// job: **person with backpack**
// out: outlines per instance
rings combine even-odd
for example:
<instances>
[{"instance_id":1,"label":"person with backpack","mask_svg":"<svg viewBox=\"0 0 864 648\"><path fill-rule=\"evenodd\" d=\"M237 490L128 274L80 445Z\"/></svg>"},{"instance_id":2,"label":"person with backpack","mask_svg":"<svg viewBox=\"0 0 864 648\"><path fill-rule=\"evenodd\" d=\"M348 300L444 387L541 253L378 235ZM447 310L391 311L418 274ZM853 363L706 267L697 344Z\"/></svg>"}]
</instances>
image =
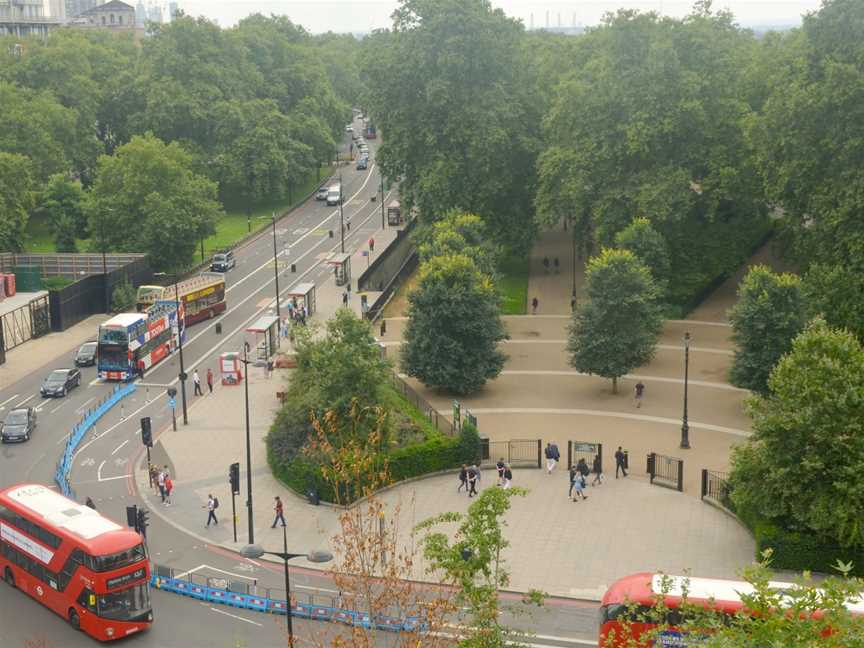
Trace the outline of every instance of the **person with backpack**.
<instances>
[{"instance_id":1,"label":"person with backpack","mask_svg":"<svg viewBox=\"0 0 864 648\"><path fill-rule=\"evenodd\" d=\"M502 488L506 489L510 488L512 479L512 471L508 463L505 467L503 474L503 483Z\"/></svg>"},{"instance_id":2,"label":"person with backpack","mask_svg":"<svg viewBox=\"0 0 864 648\"><path fill-rule=\"evenodd\" d=\"M590 469L585 459L584 458L580 458L577 463L577 469L581 476L583 487L586 485L587 478L590 473Z\"/></svg>"},{"instance_id":3,"label":"person with backpack","mask_svg":"<svg viewBox=\"0 0 864 648\"><path fill-rule=\"evenodd\" d=\"M635 403L637 408L641 408L642 401L644 396L645 386L640 380L635 386L634 391L634 397Z\"/></svg>"},{"instance_id":4,"label":"person with backpack","mask_svg":"<svg viewBox=\"0 0 864 648\"><path fill-rule=\"evenodd\" d=\"M550 474L555 468L557 463L560 458L560 453L556 444L548 442L544 452L547 462L547 474Z\"/></svg>"},{"instance_id":5,"label":"person with backpack","mask_svg":"<svg viewBox=\"0 0 864 648\"><path fill-rule=\"evenodd\" d=\"M570 485L568 493L568 498L572 497L573 489L574 489L576 480L579 478L579 473L576 465L572 465L569 469L569 483Z\"/></svg>"},{"instance_id":6,"label":"person with backpack","mask_svg":"<svg viewBox=\"0 0 864 648\"><path fill-rule=\"evenodd\" d=\"M218 520L215 513L219 506L218 498L214 497L212 494L208 494L208 501L206 505L201 508L207 508L208 512L208 517L204 528L208 528L211 521L213 521L214 525L218 525Z\"/></svg>"},{"instance_id":7,"label":"person with backpack","mask_svg":"<svg viewBox=\"0 0 864 648\"><path fill-rule=\"evenodd\" d=\"M505 463L502 458L499 458L498 463L497 461L496 466L498 477L498 484L499 486L503 485L504 481Z\"/></svg>"},{"instance_id":8,"label":"person with backpack","mask_svg":"<svg viewBox=\"0 0 864 648\"><path fill-rule=\"evenodd\" d=\"M456 493L461 492L464 486L467 494L468 490L468 469L466 465L467 464L463 464L459 472L459 478L460 484Z\"/></svg>"},{"instance_id":9,"label":"person with backpack","mask_svg":"<svg viewBox=\"0 0 864 648\"><path fill-rule=\"evenodd\" d=\"M580 497L584 500L588 498L584 493L585 481L583 476L576 466L574 472L571 468L572 484L572 488L573 492L572 501L577 502Z\"/></svg>"},{"instance_id":10,"label":"person with backpack","mask_svg":"<svg viewBox=\"0 0 864 648\"><path fill-rule=\"evenodd\" d=\"M472 466L468 471L469 497L472 497L477 494L476 486L477 484L477 473L476 466Z\"/></svg>"},{"instance_id":11,"label":"person with backpack","mask_svg":"<svg viewBox=\"0 0 864 648\"><path fill-rule=\"evenodd\" d=\"M595 486L602 483L602 465L601 458L598 453L593 460L592 471L595 475L591 485Z\"/></svg>"},{"instance_id":12,"label":"person with backpack","mask_svg":"<svg viewBox=\"0 0 864 648\"><path fill-rule=\"evenodd\" d=\"M173 482L170 477L170 475L166 473L164 482L165 492L165 499L164 506L170 506L171 502L171 494L173 490Z\"/></svg>"}]
</instances>

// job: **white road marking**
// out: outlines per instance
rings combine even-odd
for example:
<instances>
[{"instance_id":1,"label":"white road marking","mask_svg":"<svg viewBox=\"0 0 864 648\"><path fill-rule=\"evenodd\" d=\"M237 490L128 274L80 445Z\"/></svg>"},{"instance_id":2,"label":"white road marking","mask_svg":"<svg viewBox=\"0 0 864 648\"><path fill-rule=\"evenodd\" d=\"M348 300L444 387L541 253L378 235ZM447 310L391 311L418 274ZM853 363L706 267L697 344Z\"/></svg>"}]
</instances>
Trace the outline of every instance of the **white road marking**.
<instances>
[{"instance_id":1,"label":"white road marking","mask_svg":"<svg viewBox=\"0 0 864 648\"><path fill-rule=\"evenodd\" d=\"M69 437L71 433L66 433L62 438L58 440L57 445L59 445L65 443Z\"/></svg>"},{"instance_id":2,"label":"white road marking","mask_svg":"<svg viewBox=\"0 0 864 648\"><path fill-rule=\"evenodd\" d=\"M91 458L86 458L88 459L84 459L81 463L80 466L84 467L91 466L95 465L95 459Z\"/></svg>"},{"instance_id":3,"label":"white road marking","mask_svg":"<svg viewBox=\"0 0 864 648\"><path fill-rule=\"evenodd\" d=\"M102 481L101 472L102 469L106 462L104 459L100 464L97 469L97 480L101 482Z\"/></svg>"},{"instance_id":4,"label":"white road marking","mask_svg":"<svg viewBox=\"0 0 864 648\"><path fill-rule=\"evenodd\" d=\"M103 381L99 378L98 377L91 380L88 384L88 386L94 386L98 385L103 384Z\"/></svg>"},{"instance_id":5,"label":"white road marking","mask_svg":"<svg viewBox=\"0 0 864 648\"><path fill-rule=\"evenodd\" d=\"M15 394L9 398L1 403L0 404L0 409L3 409L6 404L15 399L18 398L19 394Z\"/></svg>"},{"instance_id":6,"label":"white road marking","mask_svg":"<svg viewBox=\"0 0 864 648\"><path fill-rule=\"evenodd\" d=\"M53 414L66 405L69 402L64 400L65 401L58 406L50 411L50 414ZM40 408L37 408L37 411L41 410L41 406Z\"/></svg>"},{"instance_id":7,"label":"white road marking","mask_svg":"<svg viewBox=\"0 0 864 648\"><path fill-rule=\"evenodd\" d=\"M37 396L35 394L30 396L24 400L15 405L15 408L19 408Z\"/></svg>"},{"instance_id":8,"label":"white road marking","mask_svg":"<svg viewBox=\"0 0 864 648\"><path fill-rule=\"evenodd\" d=\"M115 454L129 442L129 439L127 439L111 452L112 457Z\"/></svg>"},{"instance_id":9,"label":"white road marking","mask_svg":"<svg viewBox=\"0 0 864 648\"><path fill-rule=\"evenodd\" d=\"M128 477L125 475L121 475L119 476L109 477L105 477L98 480L100 482L104 482L122 479L126 479ZM83 482L78 482L81 483L85 483Z\"/></svg>"},{"instance_id":10,"label":"white road marking","mask_svg":"<svg viewBox=\"0 0 864 648\"><path fill-rule=\"evenodd\" d=\"M82 414L83 412L86 408L88 404L95 400L95 396L86 401L77 409L74 411L78 414Z\"/></svg>"},{"instance_id":11,"label":"white road marking","mask_svg":"<svg viewBox=\"0 0 864 648\"><path fill-rule=\"evenodd\" d=\"M208 566L203 564L191 569L174 575L174 579L179 579L183 578L188 575L196 572Z\"/></svg>"},{"instance_id":12,"label":"white road marking","mask_svg":"<svg viewBox=\"0 0 864 648\"><path fill-rule=\"evenodd\" d=\"M236 619L247 623L261 627L262 624L240 616L232 614L216 608L210 607L209 609L213 611Z\"/></svg>"}]
</instances>

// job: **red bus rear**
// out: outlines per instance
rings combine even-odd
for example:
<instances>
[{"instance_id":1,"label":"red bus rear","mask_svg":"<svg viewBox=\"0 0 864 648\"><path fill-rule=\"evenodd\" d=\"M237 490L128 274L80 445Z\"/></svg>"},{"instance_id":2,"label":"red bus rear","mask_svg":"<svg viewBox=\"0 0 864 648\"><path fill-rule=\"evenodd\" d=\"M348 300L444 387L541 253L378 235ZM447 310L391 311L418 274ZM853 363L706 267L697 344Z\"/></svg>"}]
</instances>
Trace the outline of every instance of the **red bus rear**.
<instances>
[{"instance_id":1,"label":"red bus rear","mask_svg":"<svg viewBox=\"0 0 864 648\"><path fill-rule=\"evenodd\" d=\"M628 638L632 637L641 646L654 646L666 648L685 648L699 646L703 641L703 637L680 632L674 627L681 624L681 615L678 611L684 600L684 588L687 592L686 601L688 605L714 609L732 616L743 608L742 594L753 594L755 590L752 584L742 581L663 575L645 572L625 577L615 582L608 590L601 601L598 646L602 648L614 648L627 645ZM657 596L662 594L665 605L669 610L664 623L670 627L654 637L649 636L658 624L641 621L639 617L655 606ZM847 603L846 607L854 615L864 615L864 599ZM772 590L787 591L798 587L793 583L772 581L768 583Z\"/></svg>"},{"instance_id":2,"label":"red bus rear","mask_svg":"<svg viewBox=\"0 0 864 648\"><path fill-rule=\"evenodd\" d=\"M102 641L112 640L145 630L151 625L153 617L149 594L150 568L145 546L138 534L115 523L89 508L81 505L42 485L24 484L0 490L0 572L8 584L21 590L66 619L71 625Z\"/></svg>"}]
</instances>

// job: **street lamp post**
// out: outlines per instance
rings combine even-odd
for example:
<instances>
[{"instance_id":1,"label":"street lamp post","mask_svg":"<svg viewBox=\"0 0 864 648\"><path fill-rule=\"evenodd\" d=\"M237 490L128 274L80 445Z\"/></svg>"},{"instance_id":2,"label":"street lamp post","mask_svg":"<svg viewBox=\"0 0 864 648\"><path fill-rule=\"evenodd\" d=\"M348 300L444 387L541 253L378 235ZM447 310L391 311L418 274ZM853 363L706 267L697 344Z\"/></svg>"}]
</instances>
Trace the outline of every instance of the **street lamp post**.
<instances>
[{"instance_id":1,"label":"street lamp post","mask_svg":"<svg viewBox=\"0 0 864 648\"><path fill-rule=\"evenodd\" d=\"M380 180L381 204L380 203L381 209L382 224L381 226L383 231L385 228L385 208L384 201L385 197L384 190L384 182L383 173L379 171L380 176Z\"/></svg>"},{"instance_id":2,"label":"street lamp post","mask_svg":"<svg viewBox=\"0 0 864 648\"><path fill-rule=\"evenodd\" d=\"M340 181L339 185L340 189L339 202L340 227L341 247L341 253L345 253L344 231L345 231L343 211L343 196L342 179L342 175L340 171Z\"/></svg>"},{"instance_id":3,"label":"street lamp post","mask_svg":"<svg viewBox=\"0 0 864 648\"><path fill-rule=\"evenodd\" d=\"M248 342L244 341L243 350L243 360L245 375L243 379L245 395L245 418L246 440L246 463L247 485L247 499L248 537L250 546L254 544L253 502L252 489L251 456L250 421L248 384L249 380L249 372L248 367L249 363L247 355L249 346Z\"/></svg>"},{"instance_id":4,"label":"street lamp post","mask_svg":"<svg viewBox=\"0 0 864 648\"><path fill-rule=\"evenodd\" d=\"M311 563L328 563L334 558L331 553L323 551L312 551L307 554L289 553L287 549L287 527L283 526L283 552L266 551L258 545L252 544L243 547L240 551L241 555L247 558L256 559L266 554L278 557L283 559L286 596L286 614L288 634L288 648L293 648L294 644L293 629L291 610L290 581L289 572L289 560L300 557L304 557Z\"/></svg>"},{"instance_id":5,"label":"street lamp post","mask_svg":"<svg viewBox=\"0 0 864 648\"><path fill-rule=\"evenodd\" d=\"M184 364L183 347L183 323L181 320L179 292L176 277L174 284L176 312L178 332L178 344L180 368L179 378L181 385L181 399L184 425L188 425L187 401L186 396L186 376Z\"/></svg>"},{"instance_id":6,"label":"street lamp post","mask_svg":"<svg viewBox=\"0 0 864 648\"><path fill-rule=\"evenodd\" d=\"M275 287L276 291L276 313L281 323L280 300L279 294L280 296L278 277L277 239L276 236L276 225L275 212L272 212L272 219L273 246L274 264Z\"/></svg>"},{"instance_id":7,"label":"street lamp post","mask_svg":"<svg viewBox=\"0 0 864 648\"><path fill-rule=\"evenodd\" d=\"M683 414L681 432L681 438L680 447L683 449L690 449L689 436L688 413L688 385L689 363L689 355L690 333L686 331L684 337L685 361L684 399L683 404Z\"/></svg>"}]
</instances>

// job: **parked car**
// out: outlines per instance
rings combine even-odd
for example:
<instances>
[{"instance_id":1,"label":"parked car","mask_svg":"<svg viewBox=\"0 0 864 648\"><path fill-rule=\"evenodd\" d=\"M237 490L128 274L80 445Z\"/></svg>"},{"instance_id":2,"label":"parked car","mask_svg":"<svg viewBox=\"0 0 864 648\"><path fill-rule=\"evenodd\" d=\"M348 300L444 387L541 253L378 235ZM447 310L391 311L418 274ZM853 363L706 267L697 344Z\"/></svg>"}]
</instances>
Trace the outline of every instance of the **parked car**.
<instances>
[{"instance_id":1,"label":"parked car","mask_svg":"<svg viewBox=\"0 0 864 648\"><path fill-rule=\"evenodd\" d=\"M323 201L327 199L329 188L325 186L318 189L316 195L316 200Z\"/></svg>"},{"instance_id":2,"label":"parked car","mask_svg":"<svg viewBox=\"0 0 864 648\"><path fill-rule=\"evenodd\" d=\"M7 415L0 430L0 439L3 443L12 442L23 442L29 440L36 426L37 413L35 409L31 407L12 409Z\"/></svg>"},{"instance_id":3,"label":"parked car","mask_svg":"<svg viewBox=\"0 0 864 648\"><path fill-rule=\"evenodd\" d=\"M226 251L215 254L210 265L210 270L214 272L226 272L235 267L236 261L232 250L227 250Z\"/></svg>"},{"instance_id":4,"label":"parked car","mask_svg":"<svg viewBox=\"0 0 864 648\"><path fill-rule=\"evenodd\" d=\"M367 170L368 168L368 158L366 157L361 157L358 161L356 165L356 170Z\"/></svg>"},{"instance_id":5,"label":"parked car","mask_svg":"<svg viewBox=\"0 0 864 648\"><path fill-rule=\"evenodd\" d=\"M96 362L97 350L98 346L96 342L87 342L80 347L74 359L75 365L79 367L84 366L93 366Z\"/></svg>"},{"instance_id":6,"label":"parked car","mask_svg":"<svg viewBox=\"0 0 864 648\"><path fill-rule=\"evenodd\" d=\"M72 389L81 385L81 374L79 369L60 369L52 371L43 383L40 392L43 397L64 397Z\"/></svg>"}]
</instances>

